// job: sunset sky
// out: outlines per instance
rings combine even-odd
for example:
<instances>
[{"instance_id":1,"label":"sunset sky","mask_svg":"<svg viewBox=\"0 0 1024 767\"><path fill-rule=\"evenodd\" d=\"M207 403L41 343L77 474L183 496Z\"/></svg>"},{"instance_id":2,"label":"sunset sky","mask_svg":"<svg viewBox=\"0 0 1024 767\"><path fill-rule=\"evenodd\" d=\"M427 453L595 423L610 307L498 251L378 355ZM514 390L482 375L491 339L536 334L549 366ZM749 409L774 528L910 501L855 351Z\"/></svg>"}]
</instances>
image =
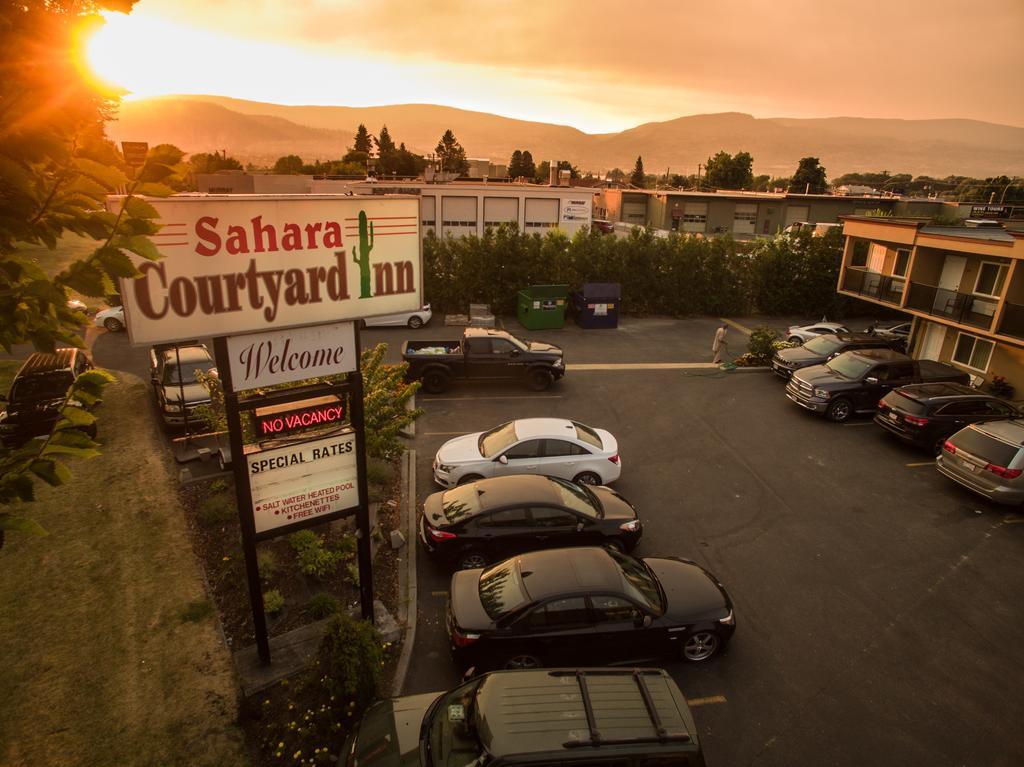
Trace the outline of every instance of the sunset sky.
<instances>
[{"instance_id":1,"label":"sunset sky","mask_svg":"<svg viewBox=\"0 0 1024 767\"><path fill-rule=\"evenodd\" d=\"M97 73L141 96L182 93L211 94L278 103L362 106L414 103L438 104L572 126L592 133L616 131L643 123L699 113L738 111L761 117L811 117L844 116L910 118L960 117L1024 126L1024 99L1020 98L1021 42L1024 38L1024 0L685 0L559 2L548 0L287 0L141 0L129 16L112 15L90 45L89 59Z\"/></svg>"}]
</instances>

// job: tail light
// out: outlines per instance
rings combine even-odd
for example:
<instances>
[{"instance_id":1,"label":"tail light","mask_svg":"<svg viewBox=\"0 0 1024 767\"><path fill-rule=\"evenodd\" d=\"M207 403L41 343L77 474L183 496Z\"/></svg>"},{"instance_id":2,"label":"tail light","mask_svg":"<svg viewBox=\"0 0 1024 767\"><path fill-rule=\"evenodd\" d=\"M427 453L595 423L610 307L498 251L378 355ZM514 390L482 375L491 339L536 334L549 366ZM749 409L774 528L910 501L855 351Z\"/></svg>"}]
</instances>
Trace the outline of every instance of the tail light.
<instances>
[{"instance_id":1,"label":"tail light","mask_svg":"<svg viewBox=\"0 0 1024 767\"><path fill-rule=\"evenodd\" d=\"M619 526L619 529L626 532L634 532L638 531L641 527L641 523L639 519L635 519L624 523Z\"/></svg>"},{"instance_id":2,"label":"tail light","mask_svg":"<svg viewBox=\"0 0 1024 767\"><path fill-rule=\"evenodd\" d=\"M451 638L454 645L460 648L468 647L480 639L480 633L471 633L463 632L458 629L453 627L451 631Z\"/></svg>"},{"instance_id":3,"label":"tail light","mask_svg":"<svg viewBox=\"0 0 1024 767\"><path fill-rule=\"evenodd\" d=\"M956 454L957 450L953 443L948 440L944 442L942 447L943 451L947 452L951 454Z\"/></svg>"},{"instance_id":4,"label":"tail light","mask_svg":"<svg viewBox=\"0 0 1024 767\"><path fill-rule=\"evenodd\" d=\"M879 401L877 407L880 411L883 411L888 409L888 407L884 399L880 400Z\"/></svg>"},{"instance_id":5,"label":"tail light","mask_svg":"<svg viewBox=\"0 0 1024 767\"><path fill-rule=\"evenodd\" d=\"M929 419L926 417L921 417L910 415L905 415L904 420L908 423L917 426L924 426L929 423Z\"/></svg>"},{"instance_id":6,"label":"tail light","mask_svg":"<svg viewBox=\"0 0 1024 767\"><path fill-rule=\"evenodd\" d=\"M618 465L620 461L619 455L615 453L615 455L609 457L608 460L614 464Z\"/></svg>"},{"instance_id":7,"label":"tail light","mask_svg":"<svg viewBox=\"0 0 1024 767\"><path fill-rule=\"evenodd\" d=\"M456 534L445 531L439 530L428 525L427 530L428 535L436 542L458 538Z\"/></svg>"},{"instance_id":8,"label":"tail light","mask_svg":"<svg viewBox=\"0 0 1024 767\"><path fill-rule=\"evenodd\" d=\"M1013 479L1019 477L1022 472L1020 469L1011 469L989 463L986 465L985 469L1005 479Z\"/></svg>"}]
</instances>

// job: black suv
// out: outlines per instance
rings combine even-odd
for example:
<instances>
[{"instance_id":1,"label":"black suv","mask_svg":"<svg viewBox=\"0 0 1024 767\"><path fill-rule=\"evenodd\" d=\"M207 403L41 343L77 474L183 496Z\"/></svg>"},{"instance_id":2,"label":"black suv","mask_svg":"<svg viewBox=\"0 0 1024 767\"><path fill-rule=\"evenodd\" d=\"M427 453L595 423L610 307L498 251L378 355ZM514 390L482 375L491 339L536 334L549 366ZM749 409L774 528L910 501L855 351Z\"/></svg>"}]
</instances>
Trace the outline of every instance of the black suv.
<instances>
[{"instance_id":1,"label":"black suv","mask_svg":"<svg viewBox=\"0 0 1024 767\"><path fill-rule=\"evenodd\" d=\"M881 399L874 419L876 423L906 442L931 450L936 455L941 451L943 443L954 433L972 423L1021 417L1022 413L1005 401L958 383L936 383L904 386L894 390Z\"/></svg>"},{"instance_id":2,"label":"black suv","mask_svg":"<svg viewBox=\"0 0 1024 767\"><path fill-rule=\"evenodd\" d=\"M839 333L834 335L824 334L811 339L800 346L776 351L771 362L772 372L784 379L789 379L793 372L804 368L825 363L843 352L866 349L887 348L902 352L906 341L899 338L882 336L869 333Z\"/></svg>"},{"instance_id":3,"label":"black suv","mask_svg":"<svg viewBox=\"0 0 1024 767\"><path fill-rule=\"evenodd\" d=\"M5 447L18 447L34 437L49 434L60 416L67 392L79 375L93 368L93 364L83 350L72 348L61 348L52 353L33 353L20 368L13 381L7 399L6 410L0 414L0 437ZM91 425L86 431L91 436L95 436L95 426Z\"/></svg>"},{"instance_id":4,"label":"black suv","mask_svg":"<svg viewBox=\"0 0 1024 767\"><path fill-rule=\"evenodd\" d=\"M479 568L512 555L536 549L580 545L611 545L622 551L632 550L641 537L642 527L634 507L614 490L603 486L584 486L559 478L535 475L514 475L471 482L427 496L419 520L419 539L431 555L461 569Z\"/></svg>"},{"instance_id":5,"label":"black suv","mask_svg":"<svg viewBox=\"0 0 1024 767\"><path fill-rule=\"evenodd\" d=\"M345 766L466 765L553 767L564 765L652 767L705 767L694 721L685 698L666 671L659 669L599 669L500 671L479 676L446 693L430 693L382 701L371 706L345 742L338 764Z\"/></svg>"}]
</instances>

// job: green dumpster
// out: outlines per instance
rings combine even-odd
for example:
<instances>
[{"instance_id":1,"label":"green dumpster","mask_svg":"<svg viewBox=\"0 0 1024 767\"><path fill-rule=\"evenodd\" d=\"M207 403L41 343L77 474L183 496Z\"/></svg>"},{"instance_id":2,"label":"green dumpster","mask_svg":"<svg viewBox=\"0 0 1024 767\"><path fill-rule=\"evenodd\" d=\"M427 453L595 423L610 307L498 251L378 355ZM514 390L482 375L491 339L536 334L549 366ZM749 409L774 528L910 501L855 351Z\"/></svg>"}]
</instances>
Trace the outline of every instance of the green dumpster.
<instances>
[{"instance_id":1,"label":"green dumpster","mask_svg":"<svg viewBox=\"0 0 1024 767\"><path fill-rule=\"evenodd\" d=\"M568 293L568 285L534 285L518 292L517 317L520 324L527 329L536 330L562 328L564 324Z\"/></svg>"}]
</instances>

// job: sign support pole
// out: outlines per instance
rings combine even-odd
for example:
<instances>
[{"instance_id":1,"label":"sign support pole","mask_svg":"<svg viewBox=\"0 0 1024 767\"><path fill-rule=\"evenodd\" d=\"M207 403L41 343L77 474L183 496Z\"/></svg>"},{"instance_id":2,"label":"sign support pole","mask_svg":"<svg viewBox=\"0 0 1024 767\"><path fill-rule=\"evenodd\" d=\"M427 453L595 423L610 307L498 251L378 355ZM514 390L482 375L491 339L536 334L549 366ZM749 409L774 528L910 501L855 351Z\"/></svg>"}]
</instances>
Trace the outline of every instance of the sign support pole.
<instances>
[{"instance_id":1,"label":"sign support pole","mask_svg":"<svg viewBox=\"0 0 1024 767\"><path fill-rule=\"evenodd\" d=\"M264 665L270 665L271 659L266 618L258 567L255 537L255 523L251 510L251 491L247 473L238 403L238 395L233 391L226 337L215 337L214 350L220 379L223 387L236 494L236 502L242 535L242 544L245 560L247 580L252 609L255 638L260 661Z\"/></svg>"},{"instance_id":2,"label":"sign support pole","mask_svg":"<svg viewBox=\"0 0 1024 767\"><path fill-rule=\"evenodd\" d=\"M373 600L371 535L366 472L366 455L363 398L363 382L361 370L349 374L349 380L353 383L350 403L351 421L355 431L359 503L357 515L357 548L361 610L362 618L373 623Z\"/></svg>"}]
</instances>

